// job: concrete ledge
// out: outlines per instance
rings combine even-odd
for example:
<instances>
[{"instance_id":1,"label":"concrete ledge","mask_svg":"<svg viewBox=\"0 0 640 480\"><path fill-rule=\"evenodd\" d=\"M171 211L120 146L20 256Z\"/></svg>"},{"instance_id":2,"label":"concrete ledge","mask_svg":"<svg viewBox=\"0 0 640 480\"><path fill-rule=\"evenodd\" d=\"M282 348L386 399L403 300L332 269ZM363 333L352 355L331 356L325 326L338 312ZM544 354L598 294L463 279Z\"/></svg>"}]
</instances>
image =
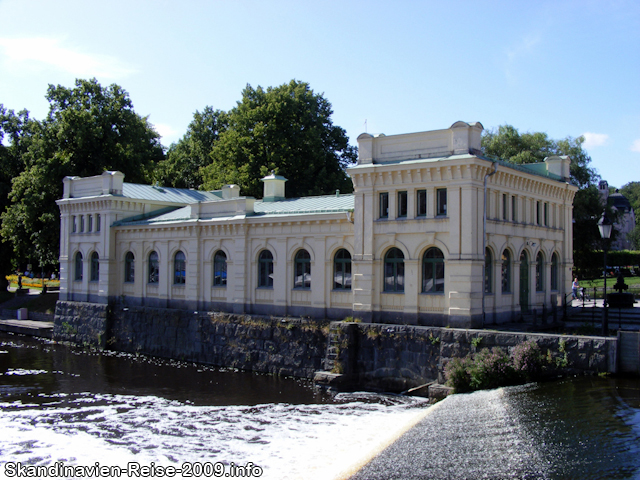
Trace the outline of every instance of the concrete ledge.
<instances>
[{"instance_id":1,"label":"concrete ledge","mask_svg":"<svg viewBox=\"0 0 640 480\"><path fill-rule=\"evenodd\" d=\"M0 331L10 332L15 333L52 339L53 329L53 322L47 322L27 320L0 320Z\"/></svg>"}]
</instances>

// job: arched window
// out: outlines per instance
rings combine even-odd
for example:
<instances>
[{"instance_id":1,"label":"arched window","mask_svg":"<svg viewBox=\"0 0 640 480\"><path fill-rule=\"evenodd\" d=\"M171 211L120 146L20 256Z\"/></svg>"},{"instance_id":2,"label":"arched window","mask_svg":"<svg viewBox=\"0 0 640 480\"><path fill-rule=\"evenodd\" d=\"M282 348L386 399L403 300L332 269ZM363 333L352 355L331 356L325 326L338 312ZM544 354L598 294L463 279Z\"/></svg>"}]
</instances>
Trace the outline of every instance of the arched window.
<instances>
[{"instance_id":1,"label":"arched window","mask_svg":"<svg viewBox=\"0 0 640 480\"><path fill-rule=\"evenodd\" d=\"M432 247L427 250L423 256L422 269L422 293L435 292L444 292L444 255L438 248Z\"/></svg>"},{"instance_id":2,"label":"arched window","mask_svg":"<svg viewBox=\"0 0 640 480\"><path fill-rule=\"evenodd\" d=\"M384 261L384 292L404 292L404 256L401 250L397 248L392 248L386 253Z\"/></svg>"},{"instance_id":3,"label":"arched window","mask_svg":"<svg viewBox=\"0 0 640 480\"><path fill-rule=\"evenodd\" d=\"M213 271L213 286L227 286L227 256L223 251L219 250L214 254Z\"/></svg>"},{"instance_id":4,"label":"arched window","mask_svg":"<svg viewBox=\"0 0 640 480\"><path fill-rule=\"evenodd\" d=\"M125 257L125 283L133 283L135 279L135 268L134 257L133 253L129 251Z\"/></svg>"},{"instance_id":5,"label":"arched window","mask_svg":"<svg viewBox=\"0 0 640 480\"><path fill-rule=\"evenodd\" d=\"M484 288L485 293L493 293L493 259L491 250L487 247L485 250L484 282Z\"/></svg>"},{"instance_id":6,"label":"arched window","mask_svg":"<svg viewBox=\"0 0 640 480\"><path fill-rule=\"evenodd\" d=\"M174 257L174 285L184 285L186 282L186 259L185 254L181 251L177 251Z\"/></svg>"},{"instance_id":7,"label":"arched window","mask_svg":"<svg viewBox=\"0 0 640 480\"><path fill-rule=\"evenodd\" d=\"M157 252L153 251L149 254L148 271L148 283L153 284L157 284L159 281L159 258Z\"/></svg>"},{"instance_id":8,"label":"arched window","mask_svg":"<svg viewBox=\"0 0 640 480\"><path fill-rule=\"evenodd\" d=\"M297 251L294 261L294 288L310 289L311 285L311 279L310 275L311 269L310 254L305 249Z\"/></svg>"},{"instance_id":9,"label":"arched window","mask_svg":"<svg viewBox=\"0 0 640 480\"><path fill-rule=\"evenodd\" d=\"M345 249L341 249L335 254L334 261L334 289L341 290L351 290L351 265L352 261L350 252Z\"/></svg>"},{"instance_id":10,"label":"arched window","mask_svg":"<svg viewBox=\"0 0 640 480\"><path fill-rule=\"evenodd\" d=\"M90 281L95 282L99 281L99 257L98 253L94 251L91 256L90 263Z\"/></svg>"},{"instance_id":11,"label":"arched window","mask_svg":"<svg viewBox=\"0 0 640 480\"><path fill-rule=\"evenodd\" d=\"M558 257L557 253L553 253L551 263L551 290L558 291L558 283L559 264Z\"/></svg>"},{"instance_id":12,"label":"arched window","mask_svg":"<svg viewBox=\"0 0 640 480\"><path fill-rule=\"evenodd\" d=\"M542 252L538 252L536 259L535 276L536 274L536 291L540 292L544 290L544 258Z\"/></svg>"},{"instance_id":13,"label":"arched window","mask_svg":"<svg viewBox=\"0 0 640 480\"><path fill-rule=\"evenodd\" d=\"M509 250L504 250L502 254L502 293L511 293L511 259Z\"/></svg>"},{"instance_id":14,"label":"arched window","mask_svg":"<svg viewBox=\"0 0 640 480\"><path fill-rule=\"evenodd\" d=\"M264 250L259 254L258 267L258 287L273 287L273 257L272 253L268 250Z\"/></svg>"},{"instance_id":15,"label":"arched window","mask_svg":"<svg viewBox=\"0 0 640 480\"><path fill-rule=\"evenodd\" d=\"M74 277L75 281L82 281L83 277L83 257L81 252L77 252L75 258L75 268Z\"/></svg>"}]
</instances>

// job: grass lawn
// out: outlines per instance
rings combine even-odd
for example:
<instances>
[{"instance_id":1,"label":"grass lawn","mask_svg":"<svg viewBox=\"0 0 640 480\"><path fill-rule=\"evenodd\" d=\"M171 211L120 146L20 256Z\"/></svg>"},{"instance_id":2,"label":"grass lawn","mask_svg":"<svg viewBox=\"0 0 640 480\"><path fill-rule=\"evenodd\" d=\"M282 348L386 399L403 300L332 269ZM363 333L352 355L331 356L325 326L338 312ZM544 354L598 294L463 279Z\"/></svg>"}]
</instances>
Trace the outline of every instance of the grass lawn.
<instances>
[{"instance_id":1,"label":"grass lawn","mask_svg":"<svg viewBox=\"0 0 640 480\"><path fill-rule=\"evenodd\" d=\"M579 279L579 283L581 287L589 288L598 287L602 288L604 285L604 278L598 278L596 279L591 279L587 280L583 279ZM631 288L640 288L640 277L625 277L624 282ZM617 277L607 277L607 289L612 288L617 281Z\"/></svg>"},{"instance_id":2,"label":"grass lawn","mask_svg":"<svg viewBox=\"0 0 640 480\"><path fill-rule=\"evenodd\" d=\"M41 287L29 286L30 287L23 286L23 288L27 288L35 290L42 290L42 288ZM18 288L18 284L14 282L10 282L9 287L12 288L16 289Z\"/></svg>"}]
</instances>

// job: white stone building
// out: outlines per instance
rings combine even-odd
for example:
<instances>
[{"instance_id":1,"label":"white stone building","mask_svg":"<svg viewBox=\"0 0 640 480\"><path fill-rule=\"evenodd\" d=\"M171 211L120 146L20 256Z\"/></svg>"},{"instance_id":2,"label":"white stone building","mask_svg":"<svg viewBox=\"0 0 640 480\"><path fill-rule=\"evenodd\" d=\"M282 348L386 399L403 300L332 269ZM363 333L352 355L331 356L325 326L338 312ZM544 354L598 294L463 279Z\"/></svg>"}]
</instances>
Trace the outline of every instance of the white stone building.
<instances>
[{"instance_id":1,"label":"white stone building","mask_svg":"<svg viewBox=\"0 0 640 480\"><path fill-rule=\"evenodd\" d=\"M359 162L348 170L354 185L354 193L292 199L285 198L285 178L274 175L264 178L264 199L241 197L238 186L230 185L212 193L124 183L124 174L110 171L92 178L65 177L63 198L57 202L61 211L61 299L101 303L112 302L159 307L328 318L356 317L368 321L468 327L510 321L529 309L561 303L562 295L570 290L572 262L572 201L577 188L569 183L569 157L552 157L539 164L515 165L481 156L480 146L482 124L457 122L448 129L392 136L362 134L359 138Z\"/></svg>"}]
</instances>

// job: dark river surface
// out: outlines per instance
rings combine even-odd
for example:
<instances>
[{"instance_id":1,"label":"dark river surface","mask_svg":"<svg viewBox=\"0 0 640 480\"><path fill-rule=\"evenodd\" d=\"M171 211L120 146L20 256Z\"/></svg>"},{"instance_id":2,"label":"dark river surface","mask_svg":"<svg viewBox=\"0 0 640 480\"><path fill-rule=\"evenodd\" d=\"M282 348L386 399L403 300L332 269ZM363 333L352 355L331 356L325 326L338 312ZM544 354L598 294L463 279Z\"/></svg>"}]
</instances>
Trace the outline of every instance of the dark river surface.
<instances>
[{"instance_id":1,"label":"dark river surface","mask_svg":"<svg viewBox=\"0 0 640 480\"><path fill-rule=\"evenodd\" d=\"M235 477L281 479L333 479L353 477L359 479L421 478L428 479L486 478L569 479L640 479L640 379L586 377L452 396L431 408L423 399L361 392L332 395L314 388L311 382L118 353L77 348L23 336L0 333L0 478L55 478L110 478L119 472L122 478L169 478L179 470L174 478Z\"/></svg>"}]
</instances>

